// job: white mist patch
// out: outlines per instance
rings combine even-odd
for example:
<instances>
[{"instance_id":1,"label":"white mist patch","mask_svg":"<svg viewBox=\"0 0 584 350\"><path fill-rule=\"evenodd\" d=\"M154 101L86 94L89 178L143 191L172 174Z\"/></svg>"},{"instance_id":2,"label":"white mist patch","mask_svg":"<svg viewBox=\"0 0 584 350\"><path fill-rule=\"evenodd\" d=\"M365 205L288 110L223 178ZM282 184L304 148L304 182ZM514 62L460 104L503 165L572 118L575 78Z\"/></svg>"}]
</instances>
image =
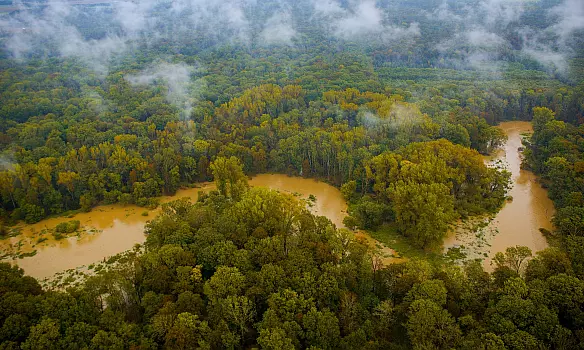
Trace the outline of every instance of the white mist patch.
<instances>
[{"instance_id":1,"label":"white mist patch","mask_svg":"<svg viewBox=\"0 0 584 350\"><path fill-rule=\"evenodd\" d=\"M292 41L297 35L296 31L293 27L292 18L290 14L286 13L278 13L268 19L263 30L260 35L260 37L263 43L269 45L292 45Z\"/></svg>"},{"instance_id":2,"label":"white mist patch","mask_svg":"<svg viewBox=\"0 0 584 350\"><path fill-rule=\"evenodd\" d=\"M146 69L139 74L125 76L125 78L131 85L148 85L164 83L168 88L166 96L167 101L181 110L181 119L185 120L189 118L193 107L194 100L198 99L198 95L204 87L204 82L198 80L195 85L191 83L191 75L198 70L196 67L189 66L184 63L173 64L164 62L150 67Z\"/></svg>"},{"instance_id":3,"label":"white mist patch","mask_svg":"<svg viewBox=\"0 0 584 350\"><path fill-rule=\"evenodd\" d=\"M402 24L386 23L385 18L386 16L385 11L378 7L376 1L371 0L357 1L350 1L347 9L343 8L339 2L334 0L328 0L322 1L316 0L312 0L312 6L316 16L323 26L328 27L331 34L338 38L346 40L379 40L386 43L407 39L412 39L421 35L418 23L411 23L406 27Z\"/></svg>"},{"instance_id":4,"label":"white mist patch","mask_svg":"<svg viewBox=\"0 0 584 350\"><path fill-rule=\"evenodd\" d=\"M420 124L424 121L424 117L418 108L408 104L404 104L396 102L392 104L387 115L382 117L366 110L361 110L358 115L361 124L367 128L374 128L379 126L383 126L395 129L409 128Z\"/></svg>"},{"instance_id":5,"label":"white mist patch","mask_svg":"<svg viewBox=\"0 0 584 350\"><path fill-rule=\"evenodd\" d=\"M5 155L0 155L0 171L14 171L16 162L14 161L12 157Z\"/></svg>"},{"instance_id":6,"label":"white mist patch","mask_svg":"<svg viewBox=\"0 0 584 350\"><path fill-rule=\"evenodd\" d=\"M335 22L334 26L336 35L345 39L355 37L382 32L383 28L382 21L382 14L381 10L377 8L374 1L365 1L358 4L352 11L347 13L341 18Z\"/></svg>"},{"instance_id":7,"label":"white mist patch","mask_svg":"<svg viewBox=\"0 0 584 350\"><path fill-rule=\"evenodd\" d=\"M249 44L251 36L251 23L246 14L246 8L254 4L256 0L225 0L219 1L195 0L176 0L169 4L163 0L142 0L138 1L122 0L113 2L104 7L104 14L111 10L112 24L111 30L106 30L103 37L98 39L85 39L77 26L73 23L81 21L88 15L84 6L75 6L69 2L57 0L49 0L46 5L38 5L33 12L21 5L23 10L0 20L0 31L11 34L4 43L6 49L17 59L24 59L33 53L48 56L73 57L79 58L98 73L106 73L111 59L132 49L135 41L146 39L148 46L158 40L176 37L182 34L198 30L210 39L222 38L223 42L235 41ZM102 11L93 7L91 11Z\"/></svg>"},{"instance_id":8,"label":"white mist patch","mask_svg":"<svg viewBox=\"0 0 584 350\"><path fill-rule=\"evenodd\" d=\"M453 34L448 38L436 44L434 48L445 54L456 52L458 57L448 61L459 69L471 68L489 71L499 74L505 65L500 60L499 53L510 50L535 60L552 72L568 73L568 59L574 54L566 43L576 31L584 29L584 0L566 0L549 10L547 14L552 23L548 28L534 28L527 26L516 28L512 36L516 39L513 44L501 35L511 25L517 24L532 2L517 0L480 0L475 5L465 4L457 4L454 8L451 2L445 1L435 9L427 13L427 17L431 20L436 21L438 25L448 24L456 28Z\"/></svg>"},{"instance_id":9,"label":"white mist patch","mask_svg":"<svg viewBox=\"0 0 584 350\"><path fill-rule=\"evenodd\" d=\"M505 40L498 35L494 33L486 31L482 28L477 28L470 31L465 34L466 40L469 44L476 47L485 48L494 48L504 44Z\"/></svg>"},{"instance_id":10,"label":"white mist patch","mask_svg":"<svg viewBox=\"0 0 584 350\"><path fill-rule=\"evenodd\" d=\"M572 50L558 42L553 47L549 42L550 40L549 35L553 34L549 29L543 32L528 28L524 28L519 32L523 44L520 52L527 57L535 60L545 67L548 72L558 72L562 74L568 73L568 58L573 54Z\"/></svg>"},{"instance_id":11,"label":"white mist patch","mask_svg":"<svg viewBox=\"0 0 584 350\"><path fill-rule=\"evenodd\" d=\"M358 116L360 120L360 124L361 124L367 128L372 128L384 122L385 121L378 116L368 111L363 111L365 112L360 112Z\"/></svg>"},{"instance_id":12,"label":"white mist patch","mask_svg":"<svg viewBox=\"0 0 584 350\"><path fill-rule=\"evenodd\" d=\"M114 11L114 16L126 33L137 33L145 30L150 26L148 19L152 10L158 1L156 0L142 0L138 2L130 1L121 1L113 3Z\"/></svg>"},{"instance_id":13,"label":"white mist patch","mask_svg":"<svg viewBox=\"0 0 584 350\"><path fill-rule=\"evenodd\" d=\"M576 31L584 29L584 1L580 0L565 0L564 2L552 8L548 14L551 18L556 18L557 22L549 28L554 31L555 34L559 36L560 40L564 42Z\"/></svg>"},{"instance_id":14,"label":"white mist patch","mask_svg":"<svg viewBox=\"0 0 584 350\"><path fill-rule=\"evenodd\" d=\"M85 40L77 28L68 22L68 17L80 14L77 9L66 2L49 1L47 6L35 13L27 11L22 11L8 20L0 22L0 29L13 28L23 28L18 31L12 31L13 35L8 38L5 45L15 58L21 59L38 49L37 45L46 45L62 57L72 57L79 58L96 72L105 74L111 58L126 51L128 47L126 39L115 35L111 35L99 40Z\"/></svg>"},{"instance_id":15,"label":"white mist patch","mask_svg":"<svg viewBox=\"0 0 584 350\"><path fill-rule=\"evenodd\" d=\"M336 0L323 0L321 1L317 0L313 0L313 6L316 13L326 16L331 16L342 15L345 11L339 4Z\"/></svg>"},{"instance_id":16,"label":"white mist patch","mask_svg":"<svg viewBox=\"0 0 584 350\"><path fill-rule=\"evenodd\" d=\"M420 28L418 23L412 23L407 27L389 26L385 26L381 38L386 43L394 41L410 40L415 38L421 36Z\"/></svg>"},{"instance_id":17,"label":"white mist patch","mask_svg":"<svg viewBox=\"0 0 584 350\"><path fill-rule=\"evenodd\" d=\"M434 11L425 13L427 18L443 22L463 22L464 18L450 11L449 5L445 2L437 7Z\"/></svg>"},{"instance_id":18,"label":"white mist patch","mask_svg":"<svg viewBox=\"0 0 584 350\"><path fill-rule=\"evenodd\" d=\"M394 103L391 108L387 119L394 125L399 127L408 126L414 126L419 124L423 122L424 118L419 109L415 106L407 104Z\"/></svg>"},{"instance_id":19,"label":"white mist patch","mask_svg":"<svg viewBox=\"0 0 584 350\"><path fill-rule=\"evenodd\" d=\"M518 21L525 10L526 1L516 0L483 0L478 2L474 5L462 3L456 3L456 11L450 8L452 2L445 1L433 10L426 13L426 16L430 19L448 23L459 23L467 25L469 27L484 27L490 30L507 26L514 21Z\"/></svg>"},{"instance_id":20,"label":"white mist patch","mask_svg":"<svg viewBox=\"0 0 584 350\"><path fill-rule=\"evenodd\" d=\"M108 107L106 102L95 90L85 89L84 88L83 94L85 97L90 99L91 100L88 104L88 107L92 110L98 115L108 110Z\"/></svg>"},{"instance_id":21,"label":"white mist patch","mask_svg":"<svg viewBox=\"0 0 584 350\"><path fill-rule=\"evenodd\" d=\"M484 0L479 3L478 10L479 15L482 17L487 25L493 25L506 26L512 22L518 20L525 9L526 1L510 0Z\"/></svg>"},{"instance_id":22,"label":"white mist patch","mask_svg":"<svg viewBox=\"0 0 584 350\"><path fill-rule=\"evenodd\" d=\"M475 28L465 33L459 33L447 40L436 44L435 48L439 51L445 54L455 51L461 56L457 61L451 60L449 63L458 69L465 69L472 68L481 71L492 73L499 77L504 66L502 62L498 60L497 54L500 49L504 48L509 45L505 40L496 34L486 31L482 28Z\"/></svg>"},{"instance_id":23,"label":"white mist patch","mask_svg":"<svg viewBox=\"0 0 584 350\"><path fill-rule=\"evenodd\" d=\"M245 43L250 43L252 23L246 14L246 9L256 2L252 0L225 0L219 1L197 0L178 0L173 3L172 7L174 11L173 16L184 16L186 13L189 20L188 27L194 27L199 29L203 29L206 34L210 36L220 36L227 32L231 33L232 37L232 41L237 41Z\"/></svg>"},{"instance_id":24,"label":"white mist patch","mask_svg":"<svg viewBox=\"0 0 584 350\"><path fill-rule=\"evenodd\" d=\"M543 46L538 47L529 47L522 50L523 53L531 57L539 62L545 66L549 68L554 68L563 74L568 72L568 62L565 54L559 52L555 52L547 47Z\"/></svg>"}]
</instances>

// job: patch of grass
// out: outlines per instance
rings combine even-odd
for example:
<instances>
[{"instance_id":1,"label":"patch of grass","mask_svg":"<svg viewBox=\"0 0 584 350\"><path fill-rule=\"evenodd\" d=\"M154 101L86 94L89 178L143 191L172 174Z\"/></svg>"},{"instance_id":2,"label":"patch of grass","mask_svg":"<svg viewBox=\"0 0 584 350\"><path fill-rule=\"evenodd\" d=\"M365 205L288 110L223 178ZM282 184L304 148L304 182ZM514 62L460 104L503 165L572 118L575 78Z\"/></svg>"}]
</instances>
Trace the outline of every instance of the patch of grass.
<instances>
[{"instance_id":1,"label":"patch of grass","mask_svg":"<svg viewBox=\"0 0 584 350\"><path fill-rule=\"evenodd\" d=\"M37 244L39 244L48 240L48 238L44 237L39 237L37 240Z\"/></svg>"},{"instance_id":2,"label":"patch of grass","mask_svg":"<svg viewBox=\"0 0 584 350\"><path fill-rule=\"evenodd\" d=\"M22 233L22 229L20 228L11 228L6 237L7 238L15 237L21 234Z\"/></svg>"},{"instance_id":3,"label":"patch of grass","mask_svg":"<svg viewBox=\"0 0 584 350\"><path fill-rule=\"evenodd\" d=\"M119 259L120 258L119 255L115 255L110 257L106 260L106 264L108 264L108 265L116 263Z\"/></svg>"},{"instance_id":4,"label":"patch of grass","mask_svg":"<svg viewBox=\"0 0 584 350\"><path fill-rule=\"evenodd\" d=\"M22 259L26 257L31 257L36 255L37 254L37 250L34 250L34 251L27 253L22 253L17 256L19 257L17 258Z\"/></svg>"},{"instance_id":5,"label":"patch of grass","mask_svg":"<svg viewBox=\"0 0 584 350\"><path fill-rule=\"evenodd\" d=\"M467 254L464 251L464 246L459 246L461 247L453 247L449 248L447 253L445 254L446 258L452 261L463 260L467 258Z\"/></svg>"},{"instance_id":6,"label":"patch of grass","mask_svg":"<svg viewBox=\"0 0 584 350\"><path fill-rule=\"evenodd\" d=\"M145 217L149 215L149 212L147 211L145 211L141 213L142 214L140 215Z\"/></svg>"},{"instance_id":7,"label":"patch of grass","mask_svg":"<svg viewBox=\"0 0 584 350\"><path fill-rule=\"evenodd\" d=\"M551 231L544 228L539 228L540 233L545 237L548 244L553 247L561 247L562 245L562 235L558 233L556 232L558 231Z\"/></svg>"},{"instance_id":8,"label":"patch of grass","mask_svg":"<svg viewBox=\"0 0 584 350\"><path fill-rule=\"evenodd\" d=\"M52 235L54 236L55 240L60 240L66 238L66 235L63 234L58 232L53 232Z\"/></svg>"},{"instance_id":9,"label":"patch of grass","mask_svg":"<svg viewBox=\"0 0 584 350\"><path fill-rule=\"evenodd\" d=\"M477 230L483 228L487 227L488 226L490 222L488 221L480 221L477 225Z\"/></svg>"},{"instance_id":10,"label":"patch of grass","mask_svg":"<svg viewBox=\"0 0 584 350\"><path fill-rule=\"evenodd\" d=\"M399 255L408 259L424 259L436 264L440 264L444 262L444 256L441 251L441 247L436 247L432 249L421 249L415 246L405 237L399 234L394 226L389 224L385 224L380 229L373 231L365 231L372 237L382 243L396 251Z\"/></svg>"}]
</instances>

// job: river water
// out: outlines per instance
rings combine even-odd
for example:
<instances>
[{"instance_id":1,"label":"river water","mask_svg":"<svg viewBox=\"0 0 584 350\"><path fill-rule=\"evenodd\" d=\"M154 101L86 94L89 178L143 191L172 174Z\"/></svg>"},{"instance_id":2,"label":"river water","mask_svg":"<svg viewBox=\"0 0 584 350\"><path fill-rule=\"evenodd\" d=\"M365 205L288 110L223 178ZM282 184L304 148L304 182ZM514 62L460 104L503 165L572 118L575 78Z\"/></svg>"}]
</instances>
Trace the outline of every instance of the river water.
<instances>
[{"instance_id":1,"label":"river water","mask_svg":"<svg viewBox=\"0 0 584 350\"><path fill-rule=\"evenodd\" d=\"M35 224L21 226L22 234L13 238L0 241L0 250L4 253L16 252L16 247L20 245L19 252L31 252L36 250L36 255L14 260L27 274L39 279L51 277L56 273L81 266L99 262L105 258L130 249L135 245L145 242L144 229L147 221L152 219L159 213L160 209L148 211L144 208L132 205L116 205L98 206L88 213L80 213L68 218L63 217L47 219ZM251 186L260 186L297 194L306 199L312 194L317 198L310 210L315 214L328 217L338 228L344 227L342 221L346 215L347 205L338 189L328 184L314 180L277 174L263 174L252 178L249 182ZM57 224L71 220L79 220L86 233L58 241L50 234L41 235L48 240L37 244L41 231L55 228ZM200 187L179 190L175 196L160 198L162 203L185 197L196 200L199 191L209 191L215 188L214 183L203 183ZM142 216L146 211L149 216Z\"/></svg>"},{"instance_id":2,"label":"river water","mask_svg":"<svg viewBox=\"0 0 584 350\"><path fill-rule=\"evenodd\" d=\"M529 247L535 253L548 247L547 241L538 229L543 228L552 230L551 218L555 212L553 202L547 197L547 191L540 186L535 175L529 171L521 169L522 156L519 149L522 145L522 135L534 132L531 123L518 121L500 123L499 127L508 135L508 140L501 150L491 157L485 157L485 162L493 164L499 161L507 170L511 172L512 188L509 193L513 201L508 201L487 226L474 233L464 229L451 233L445 241L445 249L457 246L464 246L470 258L485 258L484 265L486 270L492 271L491 260L497 252L504 252L507 247L520 245Z\"/></svg>"},{"instance_id":3,"label":"river water","mask_svg":"<svg viewBox=\"0 0 584 350\"><path fill-rule=\"evenodd\" d=\"M149 210L132 205L109 205L96 207L90 213L80 213L68 218L63 217L47 219L35 224L22 226L22 235L0 241L0 255L17 251L23 253L37 251L35 256L11 260L24 269L27 274L40 279L48 278L59 272L102 261L106 257L117 254L145 241L144 229L147 221L155 217L161 209ZM521 169L521 155L518 149L521 145L521 134L533 132L529 122L504 122L500 126L508 136L508 141L496 155L484 160L491 163L500 160L512 174L513 187L509 194L514 199L507 203L487 226L475 232L459 228L451 233L444 243L445 248L463 246L469 258L485 258L485 268L491 271L490 261L496 252L503 251L509 246L522 245L530 247L534 253L547 247L547 243L538 228L552 229L551 218L554 213L553 203L548 199L546 191L538 185L535 174ZM314 214L328 217L338 228L344 227L342 221L346 215L347 205L338 189L325 183L314 180L277 174L264 174L251 178L250 186L261 186L297 194L306 199L311 193L317 200L310 209ZM49 234L41 235L48 240L37 244L43 230L52 229L58 224L70 220L79 220L86 233L57 241ZM180 189L175 196L161 198L162 203L185 197L196 200L199 191L209 191L215 188L214 183L205 183L196 188ZM383 263L391 263L395 252L361 232L355 236L385 256ZM149 216L142 216L146 211Z\"/></svg>"}]
</instances>

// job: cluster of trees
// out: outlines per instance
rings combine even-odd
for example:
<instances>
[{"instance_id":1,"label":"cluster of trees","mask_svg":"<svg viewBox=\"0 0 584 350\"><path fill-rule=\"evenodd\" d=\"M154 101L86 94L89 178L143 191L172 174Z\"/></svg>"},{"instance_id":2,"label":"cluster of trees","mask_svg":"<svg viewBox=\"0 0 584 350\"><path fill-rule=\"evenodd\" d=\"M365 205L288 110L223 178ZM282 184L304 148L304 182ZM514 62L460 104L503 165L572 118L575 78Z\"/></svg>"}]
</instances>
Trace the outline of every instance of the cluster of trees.
<instances>
[{"instance_id":1,"label":"cluster of trees","mask_svg":"<svg viewBox=\"0 0 584 350\"><path fill-rule=\"evenodd\" d=\"M476 151L442 140L429 142L411 144L395 153L387 152L373 158L366 166L367 178L370 182L371 194L381 209L380 216L367 215L373 199L368 194L356 202L351 211L357 216L356 224L365 228L374 228L385 219L393 217L398 230L410 238L412 243L422 248L440 245L446 234L449 225L457 218L497 211L505 199L509 183L509 173L485 166L483 159ZM355 197L348 189L357 185L348 183L343 185L349 200Z\"/></svg>"},{"instance_id":2,"label":"cluster of trees","mask_svg":"<svg viewBox=\"0 0 584 350\"><path fill-rule=\"evenodd\" d=\"M541 176L543 183L548 189L549 197L553 200L557 211L554 217L553 222L565 251L569 254L575 269L584 273L584 141L584 124L575 125L556 119L553 111L547 108L535 108L533 122L534 132L531 138L527 140L526 157L526 165L532 169Z\"/></svg>"},{"instance_id":3,"label":"cluster of trees","mask_svg":"<svg viewBox=\"0 0 584 350\"><path fill-rule=\"evenodd\" d=\"M380 78L386 80L392 92L401 94L416 102L424 113L434 115L445 113L454 108L463 108L469 116L478 116L485 119L491 125L506 120L512 119L531 120L533 116L533 107L546 106L555 112L558 119L573 123L580 123L584 113L584 86L581 82L572 86L562 84L555 80L551 80L544 73L522 70L517 68L505 73L505 78L500 80L479 72L435 69L403 68L380 69L378 73Z\"/></svg>"},{"instance_id":4,"label":"cluster of trees","mask_svg":"<svg viewBox=\"0 0 584 350\"><path fill-rule=\"evenodd\" d=\"M192 120L185 122L178 119L180 110L167 102L160 87L132 87L124 78L124 73L113 73L103 81L86 77L82 86L74 84L74 71L47 73L45 68L38 68L34 74L14 68L2 73L6 79L2 101L0 145L4 155L0 172L0 203L3 217L31 222L69 210L87 210L99 203L134 203L144 206L156 206L156 196L173 194L182 184L210 180L209 163L219 156L240 158L248 174L271 171L325 178L337 185L355 179L363 189L366 181L366 163L378 154L405 146L411 142L445 139L486 153L502 141L502 135L480 118L470 117L461 109L435 119L421 112L416 105L404 101L404 97L399 94L364 92L351 88L324 92L317 99L299 85L280 86L268 84L245 90L242 94L216 106L209 101L201 102L193 109ZM93 87L95 95L86 97L82 91ZM49 65L56 71L60 66Z\"/></svg>"},{"instance_id":5,"label":"cluster of trees","mask_svg":"<svg viewBox=\"0 0 584 350\"><path fill-rule=\"evenodd\" d=\"M292 196L261 188L248 189L242 169L237 160L222 159L212 167L219 190L200 197L194 205L185 199L163 205L162 213L148 225L146 247L131 251L119 258L118 263L89 279L79 287L64 291L44 291L33 278L23 276L23 270L0 263L0 347L4 349L106 349L226 349L259 347L263 349L405 349L534 349L538 348L579 349L584 343L584 282L564 252L551 247L527 262L531 252L519 246L497 256L494 274L485 273L479 260L461 266L448 265L434 266L423 259L385 266L346 230L337 230L327 218L314 216Z\"/></svg>"},{"instance_id":6,"label":"cluster of trees","mask_svg":"<svg viewBox=\"0 0 584 350\"><path fill-rule=\"evenodd\" d=\"M2 215L8 223L20 220L32 222L70 210L88 210L95 205L119 202L155 207L160 194L173 194L182 184L210 180L209 164L218 157L235 157L241 160L248 175L270 171L324 179L351 192L347 197L353 204L349 227L375 228L385 222L393 223L419 247L432 247L440 243L448 225L456 218L496 210L504 198L505 178L479 164L481 160L465 146L487 155L504 142L505 137L499 129L487 124L509 116L530 117L526 110L537 104L546 104L563 115L576 115L582 94L580 88L568 88L548 79L543 88L532 90L527 77L506 88L499 82L484 81L469 85L470 73L446 71L457 84L445 80L429 79L404 84L403 77L386 77L395 87L384 84L385 68L378 73L367 62L367 58L354 53L345 53L332 61L324 56L305 63L307 55L295 60L281 53L278 58L303 64L296 78L270 79L279 69L274 59L253 58L243 54L223 58L224 51L204 54L216 59L203 78L209 86L193 104L190 121L180 120L182 110L167 101L163 79L152 87L130 85L125 76L136 72L136 66L123 67L101 79L77 65L58 61L32 62L27 66L14 64L2 73L4 81L2 99L0 146L3 150L3 163L14 162L0 171L0 200ZM453 162L460 172L444 168L430 171L446 171L437 176L423 170L415 181L407 179L409 174L373 174L376 164L395 155L398 163L419 163L422 170L438 161ZM418 152L415 147L406 147L413 142L420 142L419 148L438 149L429 159L410 159L408 152ZM475 163L464 171L456 152ZM266 84L253 86L264 80L294 83L289 85ZM377 182L394 184L383 195ZM406 74L420 74L414 69L400 69ZM482 84L493 84L487 94ZM427 143L445 138L450 142Z\"/></svg>"}]
</instances>

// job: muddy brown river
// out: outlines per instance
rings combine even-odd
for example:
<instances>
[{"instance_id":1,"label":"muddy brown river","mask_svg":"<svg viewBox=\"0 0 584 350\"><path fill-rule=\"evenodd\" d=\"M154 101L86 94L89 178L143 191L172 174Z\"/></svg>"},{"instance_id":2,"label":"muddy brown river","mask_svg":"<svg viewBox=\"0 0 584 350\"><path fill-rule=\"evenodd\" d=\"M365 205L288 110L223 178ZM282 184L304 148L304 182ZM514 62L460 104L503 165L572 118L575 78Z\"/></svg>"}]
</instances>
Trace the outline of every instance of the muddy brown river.
<instances>
[{"instance_id":1,"label":"muddy brown river","mask_svg":"<svg viewBox=\"0 0 584 350\"><path fill-rule=\"evenodd\" d=\"M20 252L31 252L36 250L36 255L10 261L19 265L28 274L39 279L43 279L63 271L81 266L99 262L105 258L130 249L135 245L145 242L144 228L147 221L155 217L160 209L149 211L144 208L132 205L108 205L94 208L91 212L77 214L69 218L61 217L44 220L36 224L20 226L23 234L0 242L0 251L13 253L20 244ZM344 227L342 221L346 215L347 205L338 189L328 184L314 180L275 174L263 174L252 178L249 182L251 186L260 186L297 194L306 199L311 194L316 197L316 201L310 209L314 214L328 217L338 227ZM54 229L57 224L71 220L79 220L82 226L87 232L80 235L56 241L50 233L41 236L48 239L41 243L37 243L42 230ZM197 188L179 190L175 196L161 198L162 203L185 197L195 200L200 190L208 191L215 188L214 184L206 183ZM147 211L149 216L141 215Z\"/></svg>"},{"instance_id":2,"label":"muddy brown river","mask_svg":"<svg viewBox=\"0 0 584 350\"><path fill-rule=\"evenodd\" d=\"M535 253L548 247L547 241L538 229L543 228L552 230L551 218L555 212L553 202L547 197L547 191L540 186L535 175L531 172L520 168L522 159L520 150L522 134L531 134L533 130L531 123L518 121L500 123L499 127L507 134L508 140L502 149L492 157L485 157L485 161L492 164L498 161L511 173L512 187L509 194L513 199L505 205L488 225L477 232L463 232L459 231L450 235L445 242L445 248L464 245L470 257L478 257L485 258L484 265L486 270L492 271L491 260L497 252L504 252L507 247L520 245L529 247Z\"/></svg>"},{"instance_id":3,"label":"muddy brown river","mask_svg":"<svg viewBox=\"0 0 584 350\"><path fill-rule=\"evenodd\" d=\"M48 278L59 272L99 262L105 258L127 250L145 241L144 228L147 221L155 217L160 209L148 211L148 216L143 216L144 208L131 205L109 205L96 207L90 213L80 213L68 218L63 217L44 220L36 224L21 226L22 234L12 238L0 241L0 254L36 251L36 255L20 259L8 260L18 264L28 274L39 279ZM509 194L514 200L507 203L487 226L477 231L461 230L452 233L445 241L445 250L451 247L464 246L468 257L485 258L485 268L491 271L490 260L494 255L510 246L521 245L530 247L534 253L547 247L547 243L538 228L551 229L551 218L554 213L553 203L548 199L546 191L537 183L537 178L533 173L520 169L521 156L518 150L521 145L521 135L533 131L529 122L504 122L500 126L508 136L507 144L494 157L486 158L486 162L502 161L504 166L512 173L512 188ZM338 227L343 227L342 220L346 215L347 205L338 189L330 185L315 180L276 174L263 174L250 179L250 186L261 186L287 192L299 194L303 199L312 194L317 200L310 209L314 214L328 217ZM71 237L57 241L49 234L40 235L43 230L54 229L57 224L72 220L79 220L86 232L76 237ZM200 190L208 191L215 188L213 183L205 183L196 188L182 189L174 196L161 198L162 204L185 196L195 200ZM360 232L356 237L390 257L393 251ZM40 237L46 238L45 242L37 243Z\"/></svg>"}]
</instances>

